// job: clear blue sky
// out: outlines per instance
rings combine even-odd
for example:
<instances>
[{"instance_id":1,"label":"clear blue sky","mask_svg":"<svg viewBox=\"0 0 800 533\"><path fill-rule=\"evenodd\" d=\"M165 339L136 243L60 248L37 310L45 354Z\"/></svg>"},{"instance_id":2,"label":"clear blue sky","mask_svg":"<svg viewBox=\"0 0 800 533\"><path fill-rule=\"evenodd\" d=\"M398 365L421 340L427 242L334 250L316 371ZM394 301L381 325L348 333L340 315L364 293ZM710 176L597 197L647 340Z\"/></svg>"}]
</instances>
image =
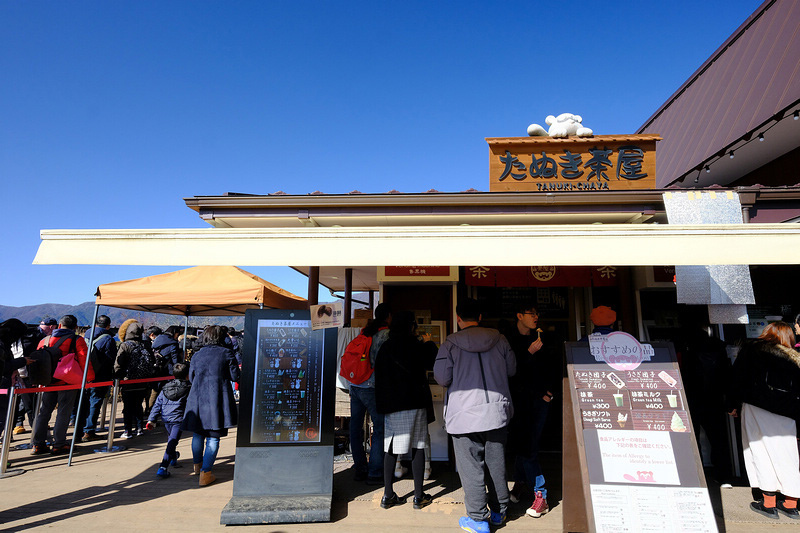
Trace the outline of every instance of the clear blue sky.
<instances>
[{"instance_id":1,"label":"clear blue sky","mask_svg":"<svg viewBox=\"0 0 800 533\"><path fill-rule=\"evenodd\" d=\"M528 124L562 112L578 113L596 134L633 133L762 2L750 0L610 2L340 1L0 1L0 174L5 234L0 274L0 305L89 302L98 284L170 271L175 267L32 266L41 229L208 227L182 202L184 197L232 192L305 194L317 190L328 193L442 190L488 189L488 150L484 137L525 135ZM306 278L288 269L239 265L293 292L306 296Z\"/></svg>"}]
</instances>

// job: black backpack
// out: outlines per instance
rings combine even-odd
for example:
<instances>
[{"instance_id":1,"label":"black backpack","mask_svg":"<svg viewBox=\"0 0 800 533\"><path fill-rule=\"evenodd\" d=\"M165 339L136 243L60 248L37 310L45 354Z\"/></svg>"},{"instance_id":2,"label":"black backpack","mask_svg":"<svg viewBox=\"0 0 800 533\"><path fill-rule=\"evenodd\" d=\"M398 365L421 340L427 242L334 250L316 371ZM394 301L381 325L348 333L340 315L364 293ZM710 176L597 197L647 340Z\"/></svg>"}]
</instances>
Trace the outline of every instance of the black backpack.
<instances>
[{"instance_id":1,"label":"black backpack","mask_svg":"<svg viewBox=\"0 0 800 533\"><path fill-rule=\"evenodd\" d=\"M128 367L125 374L128 379L140 379L153 377L156 373L157 365L155 357L149 349L141 342L125 341L130 347Z\"/></svg>"},{"instance_id":2,"label":"black backpack","mask_svg":"<svg viewBox=\"0 0 800 533\"><path fill-rule=\"evenodd\" d=\"M113 339L110 334L104 333L93 339L92 346L89 357L93 369L95 373L95 381L107 381L111 379L113 370L113 361L104 355L101 355L97 347L97 343L106 337Z\"/></svg>"},{"instance_id":3,"label":"black backpack","mask_svg":"<svg viewBox=\"0 0 800 533\"><path fill-rule=\"evenodd\" d=\"M65 335L60 337L52 346L49 346L50 339L48 337L44 346L32 352L27 356L36 362L31 364L38 367L29 372L32 385L48 386L52 381L53 374L61 358L65 355L60 348L61 344L67 340L73 340L73 352L75 335Z\"/></svg>"}]
</instances>

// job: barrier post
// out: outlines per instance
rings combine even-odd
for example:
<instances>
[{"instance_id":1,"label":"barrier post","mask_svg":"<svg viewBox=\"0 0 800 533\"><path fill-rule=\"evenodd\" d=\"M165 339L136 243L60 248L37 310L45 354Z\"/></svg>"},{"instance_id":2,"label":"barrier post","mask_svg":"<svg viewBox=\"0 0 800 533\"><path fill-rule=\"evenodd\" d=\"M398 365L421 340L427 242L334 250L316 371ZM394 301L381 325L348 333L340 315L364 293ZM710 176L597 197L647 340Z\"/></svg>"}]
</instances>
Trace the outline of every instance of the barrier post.
<instances>
[{"instance_id":1,"label":"barrier post","mask_svg":"<svg viewBox=\"0 0 800 533\"><path fill-rule=\"evenodd\" d=\"M14 416L16 412L16 403L17 397L14 385L12 382L7 392L8 396L8 408L4 431L2 447L0 450L0 478L15 476L24 473L25 469L7 469L8 456L9 446L12 439L12 432L14 420Z\"/></svg>"},{"instance_id":2,"label":"barrier post","mask_svg":"<svg viewBox=\"0 0 800 533\"><path fill-rule=\"evenodd\" d=\"M96 453L108 453L125 450L126 446L114 446L113 444L116 418L117 406L120 383L120 379L115 379L112 391L112 400L111 415L109 419L107 444L105 448L97 448L93 451Z\"/></svg>"},{"instance_id":3,"label":"barrier post","mask_svg":"<svg viewBox=\"0 0 800 533\"><path fill-rule=\"evenodd\" d=\"M107 414L108 400L109 396L107 392L103 400L102 405L98 430L99 431L106 427L106 420Z\"/></svg>"}]
</instances>

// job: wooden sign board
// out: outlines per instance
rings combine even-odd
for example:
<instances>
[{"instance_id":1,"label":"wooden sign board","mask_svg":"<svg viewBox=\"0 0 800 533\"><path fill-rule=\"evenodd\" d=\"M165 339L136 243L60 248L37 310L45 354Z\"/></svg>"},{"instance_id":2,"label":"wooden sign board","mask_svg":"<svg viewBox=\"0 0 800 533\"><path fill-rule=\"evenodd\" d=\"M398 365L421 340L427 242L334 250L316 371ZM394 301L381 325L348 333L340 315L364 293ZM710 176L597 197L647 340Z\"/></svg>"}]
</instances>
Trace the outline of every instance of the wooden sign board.
<instances>
[{"instance_id":1,"label":"wooden sign board","mask_svg":"<svg viewBox=\"0 0 800 533\"><path fill-rule=\"evenodd\" d=\"M446 266L386 266L377 268L377 278L379 282L387 283L404 282L451 282L458 281L458 267Z\"/></svg>"},{"instance_id":2,"label":"wooden sign board","mask_svg":"<svg viewBox=\"0 0 800 533\"><path fill-rule=\"evenodd\" d=\"M669 342L643 345L627 333L615 332L607 336L592 336L591 342L566 342L567 368L564 399L564 530L597 532L674 531L717 531L681 378L673 347Z\"/></svg>"},{"instance_id":3,"label":"wooden sign board","mask_svg":"<svg viewBox=\"0 0 800 533\"><path fill-rule=\"evenodd\" d=\"M570 137L562 139L546 137L501 138L486 138L490 151L490 191L540 191L544 192L654 189L656 181L656 142L662 138L656 135L625 135L617 136Z\"/></svg>"}]
</instances>

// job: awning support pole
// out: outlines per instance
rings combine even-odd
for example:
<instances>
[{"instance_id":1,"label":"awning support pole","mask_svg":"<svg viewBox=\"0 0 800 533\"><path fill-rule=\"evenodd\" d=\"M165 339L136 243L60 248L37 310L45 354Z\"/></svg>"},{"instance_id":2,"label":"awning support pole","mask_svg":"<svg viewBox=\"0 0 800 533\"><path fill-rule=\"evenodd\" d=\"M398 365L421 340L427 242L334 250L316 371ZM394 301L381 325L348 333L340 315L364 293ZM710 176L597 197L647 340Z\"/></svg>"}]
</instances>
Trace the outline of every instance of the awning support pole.
<instances>
[{"instance_id":1,"label":"awning support pole","mask_svg":"<svg viewBox=\"0 0 800 533\"><path fill-rule=\"evenodd\" d=\"M309 306L318 304L319 278L320 270L320 266L309 266L308 283L308 295L307 300Z\"/></svg>"},{"instance_id":2,"label":"awning support pole","mask_svg":"<svg viewBox=\"0 0 800 533\"><path fill-rule=\"evenodd\" d=\"M352 268L346 268L345 271L344 290L345 294L344 303L344 308L343 327L350 327L352 312L352 296L353 298L352 283L353 272Z\"/></svg>"}]
</instances>

